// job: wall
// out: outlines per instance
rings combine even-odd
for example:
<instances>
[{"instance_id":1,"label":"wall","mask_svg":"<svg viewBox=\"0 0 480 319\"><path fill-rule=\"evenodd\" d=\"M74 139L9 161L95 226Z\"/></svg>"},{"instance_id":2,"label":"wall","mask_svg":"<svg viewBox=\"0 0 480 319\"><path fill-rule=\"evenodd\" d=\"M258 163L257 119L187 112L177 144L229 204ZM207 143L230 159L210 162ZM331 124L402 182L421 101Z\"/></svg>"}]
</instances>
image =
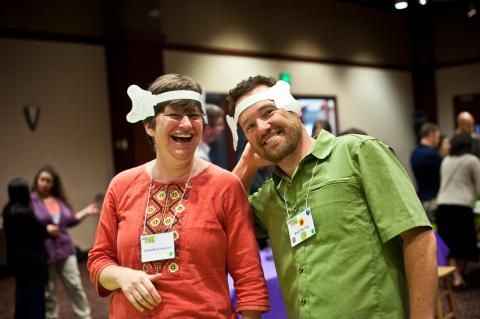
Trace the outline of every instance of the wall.
<instances>
[{"instance_id":1,"label":"wall","mask_svg":"<svg viewBox=\"0 0 480 319\"><path fill-rule=\"evenodd\" d=\"M409 63L409 46L407 21L404 15L378 10L373 10L336 1L311 1L291 2L267 0L263 1L246 0L236 1L208 0L204 1L188 0L179 1L173 0L162 0L160 5L162 28L166 36L166 43L178 43L213 48L243 50L254 52L265 52L363 63L382 64L398 64L405 65Z\"/></svg>"},{"instance_id":2,"label":"wall","mask_svg":"<svg viewBox=\"0 0 480 319\"><path fill-rule=\"evenodd\" d=\"M105 52L102 46L41 41L31 41L0 38L0 120L0 148L2 152L0 159L0 203L3 207L7 200L6 184L14 177L25 177L31 182L35 173L40 166L47 163L54 165L61 174L67 193L74 207L78 210L82 208L94 199L95 194L104 192L112 176L112 151L110 131ZM97 217L92 217L71 230L77 244L83 249L90 248L96 227ZM23 112L23 105L32 104L39 106L41 110L38 126L33 133L27 126Z\"/></svg>"},{"instance_id":3,"label":"wall","mask_svg":"<svg viewBox=\"0 0 480 319\"><path fill-rule=\"evenodd\" d=\"M411 84L411 76L409 72L372 68L337 66L314 63L297 62L207 54L190 53L167 50L164 55L165 73L182 73L190 75L208 91L219 93L226 93L240 81L252 75L261 74L277 77L281 71L289 72L292 76L292 93L302 95L334 95L337 99L339 114L339 129L345 129L353 126L364 129L371 135L377 137L392 146L396 151L405 167L409 169L409 154L415 143L413 131L413 96Z\"/></svg>"},{"instance_id":4,"label":"wall","mask_svg":"<svg viewBox=\"0 0 480 319\"><path fill-rule=\"evenodd\" d=\"M439 120L440 127L449 135L453 134L455 128L454 109L453 100L454 96L463 94L480 93L480 63L461 66L437 69L436 74L436 82ZM480 118L475 120L479 122Z\"/></svg>"}]
</instances>

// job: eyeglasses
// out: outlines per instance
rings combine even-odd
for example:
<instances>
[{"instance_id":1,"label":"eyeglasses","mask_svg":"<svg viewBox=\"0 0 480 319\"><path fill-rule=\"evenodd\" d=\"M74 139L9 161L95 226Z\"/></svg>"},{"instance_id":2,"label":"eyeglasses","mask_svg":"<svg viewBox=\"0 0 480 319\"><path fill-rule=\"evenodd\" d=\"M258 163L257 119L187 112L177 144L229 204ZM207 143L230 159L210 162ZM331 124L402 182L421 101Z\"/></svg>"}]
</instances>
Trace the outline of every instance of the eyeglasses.
<instances>
[{"instance_id":1,"label":"eyeglasses","mask_svg":"<svg viewBox=\"0 0 480 319\"><path fill-rule=\"evenodd\" d=\"M202 113L198 113L180 114L176 113L164 114L160 114L172 120L179 121L181 121L186 115L190 121L200 121L202 117L203 116L206 114Z\"/></svg>"}]
</instances>

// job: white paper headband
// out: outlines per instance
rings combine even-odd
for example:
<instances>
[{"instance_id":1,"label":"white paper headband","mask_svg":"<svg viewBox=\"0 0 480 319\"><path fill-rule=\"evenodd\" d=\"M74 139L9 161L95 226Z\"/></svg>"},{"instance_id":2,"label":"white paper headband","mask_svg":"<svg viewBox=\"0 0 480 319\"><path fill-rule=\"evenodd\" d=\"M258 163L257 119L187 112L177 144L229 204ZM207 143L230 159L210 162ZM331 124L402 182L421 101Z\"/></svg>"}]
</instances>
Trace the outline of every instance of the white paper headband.
<instances>
[{"instance_id":1,"label":"white paper headband","mask_svg":"<svg viewBox=\"0 0 480 319\"><path fill-rule=\"evenodd\" d=\"M292 111L297 112L301 110L300 103L294 99L290 92L290 85L286 82L280 79L276 84L265 91L259 92L250 96L237 105L235 109L234 117L226 115L226 120L232 134L233 149L236 150L238 142L237 126L239 117L243 111L244 111L249 107L258 102L266 100L273 100L277 108L282 108L288 111Z\"/></svg>"},{"instance_id":2,"label":"white paper headband","mask_svg":"<svg viewBox=\"0 0 480 319\"><path fill-rule=\"evenodd\" d=\"M160 103L173 100L185 99L194 100L200 102L202 109L204 122L207 123L206 109L205 104L205 96L197 92L188 90L180 90L170 91L155 95L148 91L142 89L136 85L130 85L127 90L128 95L132 101L132 110L127 114L126 118L128 122L133 123L146 119L148 117L155 115L154 106Z\"/></svg>"}]
</instances>

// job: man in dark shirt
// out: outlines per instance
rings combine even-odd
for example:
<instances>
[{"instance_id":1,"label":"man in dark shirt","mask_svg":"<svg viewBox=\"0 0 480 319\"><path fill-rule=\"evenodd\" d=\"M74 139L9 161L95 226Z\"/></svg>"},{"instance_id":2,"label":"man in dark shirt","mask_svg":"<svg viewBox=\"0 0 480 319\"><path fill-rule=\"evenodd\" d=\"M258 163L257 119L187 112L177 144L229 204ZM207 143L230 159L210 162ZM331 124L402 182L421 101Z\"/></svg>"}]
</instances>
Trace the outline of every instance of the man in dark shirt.
<instances>
[{"instance_id":1,"label":"man in dark shirt","mask_svg":"<svg viewBox=\"0 0 480 319\"><path fill-rule=\"evenodd\" d=\"M480 136L474 132L475 128L475 120L473 116L468 112L460 112L457 117L457 123L456 134L467 134L472 136L472 146L471 153L475 155L480 158Z\"/></svg>"},{"instance_id":2,"label":"man in dark shirt","mask_svg":"<svg viewBox=\"0 0 480 319\"><path fill-rule=\"evenodd\" d=\"M420 131L420 144L412 151L410 159L411 165L415 178L417 186L417 193L425 209L430 221L434 221L434 213L436 209L436 197L440 187L440 167L442 159L436 149L440 140L440 131L437 125L432 123L428 123L423 124Z\"/></svg>"}]
</instances>

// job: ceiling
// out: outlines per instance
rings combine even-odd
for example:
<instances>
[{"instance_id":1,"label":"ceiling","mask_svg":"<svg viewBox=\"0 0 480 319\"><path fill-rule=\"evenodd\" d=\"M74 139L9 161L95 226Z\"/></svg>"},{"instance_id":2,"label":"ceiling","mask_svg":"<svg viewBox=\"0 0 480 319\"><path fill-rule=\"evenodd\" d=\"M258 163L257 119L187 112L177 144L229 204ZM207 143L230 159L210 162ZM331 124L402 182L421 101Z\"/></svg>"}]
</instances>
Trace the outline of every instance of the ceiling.
<instances>
[{"instance_id":1,"label":"ceiling","mask_svg":"<svg viewBox=\"0 0 480 319\"><path fill-rule=\"evenodd\" d=\"M457 9L462 9L467 10L468 4L470 2L477 2L478 6L478 0L427 0L427 4L424 6L419 5L417 0L408 0L409 6L406 10L396 10L394 7L394 0L336 0L339 2L348 3L364 7L377 9L394 12L407 12L413 8L423 8L437 12L442 11L447 11Z\"/></svg>"}]
</instances>

